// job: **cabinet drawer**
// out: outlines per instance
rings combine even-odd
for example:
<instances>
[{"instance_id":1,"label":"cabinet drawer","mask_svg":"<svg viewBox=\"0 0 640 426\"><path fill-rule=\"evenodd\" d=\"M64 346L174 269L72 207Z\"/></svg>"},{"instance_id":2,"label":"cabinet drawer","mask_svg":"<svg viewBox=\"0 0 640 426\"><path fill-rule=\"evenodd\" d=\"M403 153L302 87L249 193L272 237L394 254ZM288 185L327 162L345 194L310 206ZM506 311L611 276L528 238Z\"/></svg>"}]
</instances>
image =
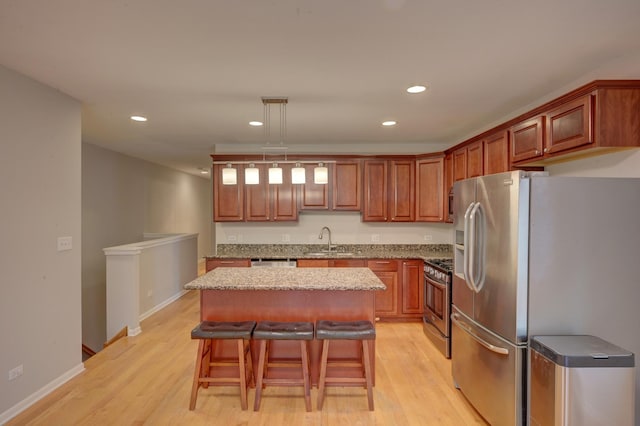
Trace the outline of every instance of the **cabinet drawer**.
<instances>
[{"instance_id":1,"label":"cabinet drawer","mask_svg":"<svg viewBox=\"0 0 640 426\"><path fill-rule=\"evenodd\" d=\"M375 260L369 260L367 263L367 267L373 271L398 271L398 261L391 259L379 259Z\"/></svg>"},{"instance_id":2,"label":"cabinet drawer","mask_svg":"<svg viewBox=\"0 0 640 426\"><path fill-rule=\"evenodd\" d=\"M366 263L364 259L335 259L331 261L330 266L337 267L366 267Z\"/></svg>"},{"instance_id":3,"label":"cabinet drawer","mask_svg":"<svg viewBox=\"0 0 640 426\"><path fill-rule=\"evenodd\" d=\"M298 259L297 262L297 268L314 267L328 267L329 265L329 259Z\"/></svg>"},{"instance_id":4,"label":"cabinet drawer","mask_svg":"<svg viewBox=\"0 0 640 426\"><path fill-rule=\"evenodd\" d=\"M206 271L209 271L218 267L250 267L250 259L206 259Z\"/></svg>"}]
</instances>

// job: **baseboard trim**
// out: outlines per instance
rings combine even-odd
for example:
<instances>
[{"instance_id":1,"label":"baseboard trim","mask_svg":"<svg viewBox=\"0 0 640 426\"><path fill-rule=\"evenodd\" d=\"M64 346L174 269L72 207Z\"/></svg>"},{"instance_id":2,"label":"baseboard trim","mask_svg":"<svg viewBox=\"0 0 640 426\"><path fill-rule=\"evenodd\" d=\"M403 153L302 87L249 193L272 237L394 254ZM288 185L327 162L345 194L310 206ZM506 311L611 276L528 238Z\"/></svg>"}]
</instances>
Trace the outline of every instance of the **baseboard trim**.
<instances>
[{"instance_id":1,"label":"baseboard trim","mask_svg":"<svg viewBox=\"0 0 640 426\"><path fill-rule=\"evenodd\" d=\"M170 304L177 300L189 291L185 290L181 290L181 291L172 296L139 316L139 321L142 321Z\"/></svg>"},{"instance_id":2,"label":"baseboard trim","mask_svg":"<svg viewBox=\"0 0 640 426\"><path fill-rule=\"evenodd\" d=\"M84 365L81 363L47 384L34 393L13 406L4 412L0 414L0 424L3 424L7 422L53 391L85 370Z\"/></svg>"}]
</instances>

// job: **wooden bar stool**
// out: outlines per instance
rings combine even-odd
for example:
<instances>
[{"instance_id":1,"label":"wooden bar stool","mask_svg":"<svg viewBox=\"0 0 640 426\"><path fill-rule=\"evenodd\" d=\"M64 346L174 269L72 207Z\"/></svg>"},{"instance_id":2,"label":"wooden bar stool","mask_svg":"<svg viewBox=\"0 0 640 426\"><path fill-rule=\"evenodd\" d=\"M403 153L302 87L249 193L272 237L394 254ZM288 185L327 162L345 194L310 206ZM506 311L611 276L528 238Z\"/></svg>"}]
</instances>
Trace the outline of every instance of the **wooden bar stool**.
<instances>
[{"instance_id":1,"label":"wooden bar stool","mask_svg":"<svg viewBox=\"0 0 640 426\"><path fill-rule=\"evenodd\" d=\"M259 359L254 407L254 411L259 411L263 387L267 385L294 386L304 386L306 412L312 412L310 392L310 379L309 368L308 343L314 336L314 328L311 322L283 322L263 321L258 323L253 333L253 338L260 341ZM300 342L300 358L273 362L269 361L269 344L270 340L296 340ZM301 374L299 378L283 378L269 377L269 368L298 368Z\"/></svg>"},{"instance_id":2,"label":"wooden bar stool","mask_svg":"<svg viewBox=\"0 0 640 426\"><path fill-rule=\"evenodd\" d=\"M372 370L370 360L370 342L375 339L375 327L370 321L338 321L318 320L316 326L316 339L323 341L318 389L318 410L322 409L326 386L347 386L360 383L366 387L368 399L368 407L370 411L374 410L372 383ZM362 344L361 358L356 360L338 360L332 361L328 360L330 340L360 340ZM361 377L331 375L327 377L327 368L358 369L361 373Z\"/></svg>"},{"instance_id":3,"label":"wooden bar stool","mask_svg":"<svg viewBox=\"0 0 640 426\"><path fill-rule=\"evenodd\" d=\"M210 385L240 385L241 406L244 411L248 408L247 395L247 383L254 384L254 377L250 346L250 340L252 332L256 325L256 321L230 322L203 321L191 331L191 339L200 339L193 382L189 409L194 411L198 391L201 386L206 388ZM235 340L237 344L237 359L214 359L215 342L221 340ZM238 367L238 376L212 376L215 367Z\"/></svg>"}]
</instances>

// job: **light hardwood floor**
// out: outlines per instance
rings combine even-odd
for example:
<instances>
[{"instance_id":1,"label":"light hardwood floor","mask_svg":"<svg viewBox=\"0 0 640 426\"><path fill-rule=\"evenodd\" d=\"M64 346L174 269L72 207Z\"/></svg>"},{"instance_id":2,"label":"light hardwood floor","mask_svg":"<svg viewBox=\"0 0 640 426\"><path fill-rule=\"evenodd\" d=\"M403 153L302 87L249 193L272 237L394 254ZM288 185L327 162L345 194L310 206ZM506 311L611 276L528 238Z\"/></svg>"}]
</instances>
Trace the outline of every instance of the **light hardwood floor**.
<instances>
[{"instance_id":1,"label":"light hardwood floor","mask_svg":"<svg viewBox=\"0 0 640 426\"><path fill-rule=\"evenodd\" d=\"M240 410L239 389L232 387L217 387L200 390L195 411L188 410L197 343L190 339L190 331L199 321L199 293L193 291L142 322L142 332L139 336L122 338L87 361L85 371L7 423L11 425L289 425L480 425L486 424L453 385L450 373L450 363L427 340L419 323L377 323L375 412L368 412L366 392L363 388L328 388L322 412L316 411L317 388L312 389L313 412L306 413L301 388L266 388L259 412ZM253 405L254 389L249 391L249 407Z\"/></svg>"}]
</instances>

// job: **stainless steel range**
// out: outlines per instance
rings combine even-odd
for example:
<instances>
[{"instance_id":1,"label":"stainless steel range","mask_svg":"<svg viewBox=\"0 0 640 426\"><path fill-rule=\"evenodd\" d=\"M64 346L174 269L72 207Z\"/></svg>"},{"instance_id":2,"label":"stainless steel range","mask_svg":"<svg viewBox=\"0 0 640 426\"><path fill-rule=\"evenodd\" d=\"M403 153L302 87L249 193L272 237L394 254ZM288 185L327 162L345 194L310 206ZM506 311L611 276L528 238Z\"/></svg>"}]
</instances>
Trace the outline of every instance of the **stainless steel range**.
<instances>
[{"instance_id":1,"label":"stainless steel range","mask_svg":"<svg viewBox=\"0 0 640 426\"><path fill-rule=\"evenodd\" d=\"M450 318L451 310L451 288L453 263L452 259L432 259L425 261L424 273L425 280L423 326L424 333L445 356L447 358L451 358L451 345L450 340L451 322Z\"/></svg>"}]
</instances>

